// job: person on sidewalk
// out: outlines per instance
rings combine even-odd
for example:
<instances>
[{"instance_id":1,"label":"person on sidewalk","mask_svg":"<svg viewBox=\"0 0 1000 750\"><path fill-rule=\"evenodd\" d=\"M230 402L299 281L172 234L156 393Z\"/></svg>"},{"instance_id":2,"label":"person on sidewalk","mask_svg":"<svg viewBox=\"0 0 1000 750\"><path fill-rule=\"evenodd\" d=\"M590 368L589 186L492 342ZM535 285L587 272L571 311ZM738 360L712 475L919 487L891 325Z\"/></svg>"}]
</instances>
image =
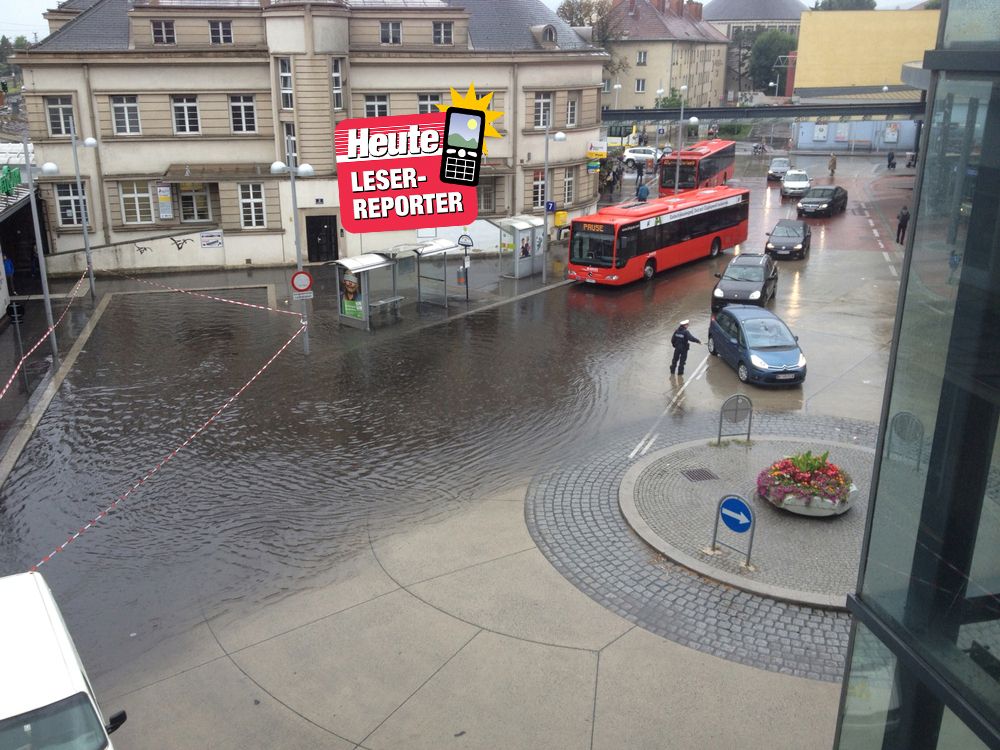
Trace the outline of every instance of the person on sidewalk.
<instances>
[{"instance_id":1,"label":"person on sidewalk","mask_svg":"<svg viewBox=\"0 0 1000 750\"><path fill-rule=\"evenodd\" d=\"M17 296L17 292L14 285L14 276L15 270L13 262L9 257L4 254L3 257L3 264L4 272L7 282L10 296Z\"/></svg>"},{"instance_id":2,"label":"person on sidewalk","mask_svg":"<svg viewBox=\"0 0 1000 750\"><path fill-rule=\"evenodd\" d=\"M671 336L671 343L674 349L672 361L669 369L671 374L683 375L687 357L691 342L698 343L702 343L688 329L690 321L686 319L681 321L678 327Z\"/></svg>"},{"instance_id":3,"label":"person on sidewalk","mask_svg":"<svg viewBox=\"0 0 1000 750\"><path fill-rule=\"evenodd\" d=\"M910 216L907 206L904 205L902 209L897 216L898 226L897 224L896 241L899 244L904 244L906 231Z\"/></svg>"},{"instance_id":4,"label":"person on sidewalk","mask_svg":"<svg viewBox=\"0 0 1000 750\"><path fill-rule=\"evenodd\" d=\"M645 169L645 165L643 160L639 160L635 162L636 178L636 184L637 186L642 183L643 178Z\"/></svg>"},{"instance_id":5,"label":"person on sidewalk","mask_svg":"<svg viewBox=\"0 0 1000 750\"><path fill-rule=\"evenodd\" d=\"M895 169L896 165L896 158L893 150L889 150L887 154L887 169L891 170Z\"/></svg>"},{"instance_id":6,"label":"person on sidewalk","mask_svg":"<svg viewBox=\"0 0 1000 750\"><path fill-rule=\"evenodd\" d=\"M644 183L639 186L637 193L637 198L639 202L646 202L649 196L649 187Z\"/></svg>"},{"instance_id":7,"label":"person on sidewalk","mask_svg":"<svg viewBox=\"0 0 1000 750\"><path fill-rule=\"evenodd\" d=\"M831 179L834 178L837 165L837 159L835 154L831 153L828 163L828 167Z\"/></svg>"}]
</instances>

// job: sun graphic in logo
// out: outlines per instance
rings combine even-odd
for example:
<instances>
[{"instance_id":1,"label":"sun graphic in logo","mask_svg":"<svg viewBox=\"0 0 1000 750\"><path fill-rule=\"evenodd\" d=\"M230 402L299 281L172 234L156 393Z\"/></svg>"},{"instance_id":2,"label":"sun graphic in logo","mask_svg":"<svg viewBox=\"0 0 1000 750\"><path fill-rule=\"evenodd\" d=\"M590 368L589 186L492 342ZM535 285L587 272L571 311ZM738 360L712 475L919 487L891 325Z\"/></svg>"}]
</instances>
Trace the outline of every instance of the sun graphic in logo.
<instances>
[{"instance_id":1,"label":"sun graphic in logo","mask_svg":"<svg viewBox=\"0 0 1000 750\"><path fill-rule=\"evenodd\" d=\"M489 108L494 92L489 92L481 98L477 97L474 84L470 84L468 91L464 96L453 88L450 89L451 100L450 104L436 104L439 111L446 112L449 107L457 107L482 111L485 119L484 132L485 137L501 138L502 136L495 128L492 123L503 115L503 112L490 110ZM478 127L478 123L471 117L467 125L469 130L473 131ZM484 141L483 150L484 155L489 154L488 149Z\"/></svg>"}]
</instances>

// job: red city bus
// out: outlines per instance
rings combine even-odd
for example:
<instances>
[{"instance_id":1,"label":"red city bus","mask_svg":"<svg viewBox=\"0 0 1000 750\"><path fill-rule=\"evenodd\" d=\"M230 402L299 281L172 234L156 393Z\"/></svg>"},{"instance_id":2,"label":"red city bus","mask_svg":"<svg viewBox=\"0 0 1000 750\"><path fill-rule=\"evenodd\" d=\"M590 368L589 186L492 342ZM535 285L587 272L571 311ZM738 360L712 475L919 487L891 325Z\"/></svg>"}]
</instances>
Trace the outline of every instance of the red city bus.
<instances>
[{"instance_id":1,"label":"red city bus","mask_svg":"<svg viewBox=\"0 0 1000 750\"><path fill-rule=\"evenodd\" d=\"M714 257L723 250L746 240L748 235L749 189L717 187L685 192L675 196L644 202L632 202L606 207L591 215L574 219L571 225L569 248L568 278L591 283L622 285L644 278L650 279L658 272L703 257Z\"/></svg>"},{"instance_id":2,"label":"red city bus","mask_svg":"<svg viewBox=\"0 0 1000 750\"><path fill-rule=\"evenodd\" d=\"M679 191L723 185L734 176L735 164L735 141L713 139L695 143L679 152L675 152L662 156L660 162L660 186L659 193L661 197L675 194L675 178L678 174L677 162L680 158L679 179Z\"/></svg>"}]
</instances>

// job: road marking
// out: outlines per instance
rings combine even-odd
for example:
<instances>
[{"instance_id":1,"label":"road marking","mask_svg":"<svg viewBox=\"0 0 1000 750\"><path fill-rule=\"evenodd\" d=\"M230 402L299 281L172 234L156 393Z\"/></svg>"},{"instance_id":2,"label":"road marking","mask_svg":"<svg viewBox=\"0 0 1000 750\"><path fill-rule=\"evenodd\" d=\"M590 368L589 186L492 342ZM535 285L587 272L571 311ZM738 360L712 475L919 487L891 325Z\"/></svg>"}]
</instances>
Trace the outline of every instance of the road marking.
<instances>
[{"instance_id":1,"label":"road marking","mask_svg":"<svg viewBox=\"0 0 1000 750\"><path fill-rule=\"evenodd\" d=\"M874 236L878 239L880 236L878 230L873 228L872 231Z\"/></svg>"},{"instance_id":2,"label":"road marking","mask_svg":"<svg viewBox=\"0 0 1000 750\"><path fill-rule=\"evenodd\" d=\"M869 224L873 227L875 226L875 224L874 220L869 217L868 220Z\"/></svg>"},{"instance_id":3,"label":"road marking","mask_svg":"<svg viewBox=\"0 0 1000 750\"><path fill-rule=\"evenodd\" d=\"M890 271L894 277L898 277L898 273L894 267L890 265L889 268Z\"/></svg>"},{"instance_id":4,"label":"road marking","mask_svg":"<svg viewBox=\"0 0 1000 750\"><path fill-rule=\"evenodd\" d=\"M883 251L882 254L887 263L891 264L892 260L892 259L888 252Z\"/></svg>"},{"instance_id":5,"label":"road marking","mask_svg":"<svg viewBox=\"0 0 1000 750\"><path fill-rule=\"evenodd\" d=\"M680 388L672 399L657 418L653 425L630 453L628 457L631 461L645 446L647 450L660 434L655 432L667 414L679 400L690 383L698 379L706 368L709 357L707 354L695 368L690 377Z\"/></svg>"},{"instance_id":6,"label":"road marking","mask_svg":"<svg viewBox=\"0 0 1000 750\"><path fill-rule=\"evenodd\" d=\"M641 451L640 455L645 455L659 437L659 433L652 436L646 445Z\"/></svg>"},{"instance_id":7,"label":"road marking","mask_svg":"<svg viewBox=\"0 0 1000 750\"><path fill-rule=\"evenodd\" d=\"M884 250L885 245L883 244L881 240L877 240L877 243L880 248Z\"/></svg>"}]
</instances>

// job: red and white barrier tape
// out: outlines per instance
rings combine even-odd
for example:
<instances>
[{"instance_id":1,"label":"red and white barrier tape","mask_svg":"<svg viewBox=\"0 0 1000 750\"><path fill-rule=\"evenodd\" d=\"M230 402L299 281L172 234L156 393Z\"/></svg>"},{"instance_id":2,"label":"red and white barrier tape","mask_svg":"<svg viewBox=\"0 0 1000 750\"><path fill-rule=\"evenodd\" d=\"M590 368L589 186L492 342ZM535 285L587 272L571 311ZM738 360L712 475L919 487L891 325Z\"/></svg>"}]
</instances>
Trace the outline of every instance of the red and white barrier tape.
<instances>
[{"instance_id":1,"label":"red and white barrier tape","mask_svg":"<svg viewBox=\"0 0 1000 750\"><path fill-rule=\"evenodd\" d=\"M297 312L229 299L190 290L178 288L141 278L130 276L123 274L115 274L127 279L145 284L162 288L170 291L184 293L192 296L196 296L211 300L240 306L255 309L289 315L293 315L301 318L301 314Z\"/></svg>"},{"instance_id":2,"label":"red and white barrier tape","mask_svg":"<svg viewBox=\"0 0 1000 750\"><path fill-rule=\"evenodd\" d=\"M132 494L202 433L206 429L260 377L273 362L293 343L296 338L307 329L304 323L246 383L231 396L199 427L185 440L175 448L144 476L76 532L68 536L66 540L34 565L30 570L35 571L65 549L70 544L98 523Z\"/></svg>"},{"instance_id":3,"label":"red and white barrier tape","mask_svg":"<svg viewBox=\"0 0 1000 750\"><path fill-rule=\"evenodd\" d=\"M87 275L85 270L70 292L70 300L66 307L62 313L52 326L48 328L35 344L22 356L17 365L0 392L0 401L5 396L26 361L55 329L62 321L76 297L76 292Z\"/></svg>"}]
</instances>

